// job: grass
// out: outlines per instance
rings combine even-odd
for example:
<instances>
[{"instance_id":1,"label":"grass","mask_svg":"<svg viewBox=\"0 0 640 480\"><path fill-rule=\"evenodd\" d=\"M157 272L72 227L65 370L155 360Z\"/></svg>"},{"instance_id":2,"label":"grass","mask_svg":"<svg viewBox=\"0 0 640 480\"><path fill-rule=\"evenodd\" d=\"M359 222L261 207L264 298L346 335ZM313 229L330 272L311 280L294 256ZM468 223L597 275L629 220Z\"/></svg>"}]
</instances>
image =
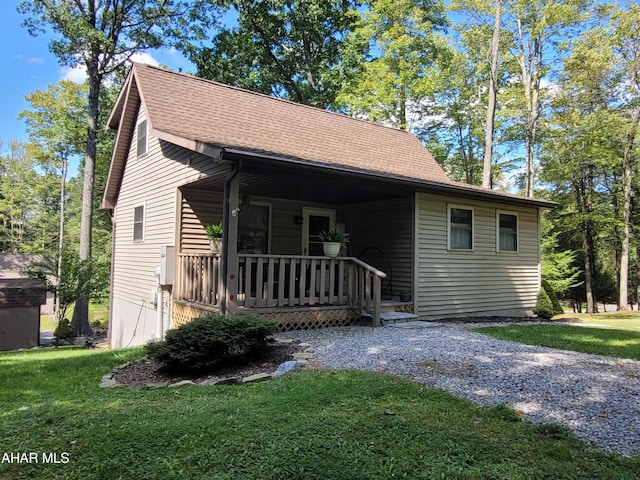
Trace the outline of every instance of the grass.
<instances>
[{"instance_id":1,"label":"grass","mask_svg":"<svg viewBox=\"0 0 640 480\"><path fill-rule=\"evenodd\" d=\"M108 323L108 302L102 303L98 303L90 302L89 307L89 324L97 320L104 324ZM53 317L53 315L41 315L40 320L40 330L55 330L57 323ZM67 318L72 319L74 307L72 304L67 310L66 315Z\"/></svg>"},{"instance_id":2,"label":"grass","mask_svg":"<svg viewBox=\"0 0 640 480\"><path fill-rule=\"evenodd\" d=\"M640 360L640 332L627 329L613 328L609 326L604 328L575 326L571 325L537 324L535 325L511 325L507 326L478 328L476 331L499 339L513 341L526 344L543 346L560 349L627 359Z\"/></svg>"},{"instance_id":3,"label":"grass","mask_svg":"<svg viewBox=\"0 0 640 480\"><path fill-rule=\"evenodd\" d=\"M587 447L564 428L554 425L535 426L521 421L515 412L505 407L479 407L438 390L427 389L403 379L366 372L308 371L261 383L241 386L164 388L152 390L102 389L97 387L100 377L115 366L143 355L140 349L97 352L78 348L0 353L0 432L3 452L24 452L68 454L68 464L0 463L0 478L27 479L322 479L452 478L457 479L507 478L512 479L560 478L575 479L636 478L640 467L640 457L627 458Z\"/></svg>"},{"instance_id":4,"label":"grass","mask_svg":"<svg viewBox=\"0 0 640 480\"><path fill-rule=\"evenodd\" d=\"M575 318L579 319L581 323L592 325L599 325L632 330L640 331L640 312L636 311L618 311L616 312L610 312L595 314L582 314L566 313L553 318L560 319L568 319Z\"/></svg>"}]
</instances>

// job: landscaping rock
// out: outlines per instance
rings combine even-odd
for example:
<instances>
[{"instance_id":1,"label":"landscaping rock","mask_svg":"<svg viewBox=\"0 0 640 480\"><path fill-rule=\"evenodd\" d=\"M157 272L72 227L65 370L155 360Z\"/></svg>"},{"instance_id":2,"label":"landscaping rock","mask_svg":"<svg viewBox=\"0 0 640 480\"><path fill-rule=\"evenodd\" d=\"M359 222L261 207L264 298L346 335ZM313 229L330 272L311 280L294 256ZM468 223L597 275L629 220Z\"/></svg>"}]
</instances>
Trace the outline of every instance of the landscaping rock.
<instances>
[{"instance_id":1,"label":"landscaping rock","mask_svg":"<svg viewBox=\"0 0 640 480\"><path fill-rule=\"evenodd\" d=\"M313 358L314 358L314 354L310 352L298 352L293 355L294 360L309 360Z\"/></svg>"},{"instance_id":2,"label":"landscaping rock","mask_svg":"<svg viewBox=\"0 0 640 480\"><path fill-rule=\"evenodd\" d=\"M108 376L105 375L102 379L99 385L100 388L113 388L119 386L118 382L115 380L111 378L104 378Z\"/></svg>"},{"instance_id":3,"label":"landscaping rock","mask_svg":"<svg viewBox=\"0 0 640 480\"><path fill-rule=\"evenodd\" d=\"M199 385L203 386L224 385L229 385L242 383L242 377L230 377L228 378L209 378L202 381Z\"/></svg>"},{"instance_id":4,"label":"landscaping rock","mask_svg":"<svg viewBox=\"0 0 640 480\"><path fill-rule=\"evenodd\" d=\"M242 383L258 382L261 381L267 380L271 378L271 375L267 373L260 373L252 375L251 375L242 379Z\"/></svg>"},{"instance_id":5,"label":"landscaping rock","mask_svg":"<svg viewBox=\"0 0 640 480\"><path fill-rule=\"evenodd\" d=\"M183 380L169 385L170 388L178 387L188 385L196 385L193 381L189 380Z\"/></svg>"},{"instance_id":6,"label":"landscaping rock","mask_svg":"<svg viewBox=\"0 0 640 480\"><path fill-rule=\"evenodd\" d=\"M169 385L169 382L150 382L143 385L145 386L143 387L152 389L165 387Z\"/></svg>"},{"instance_id":7,"label":"landscaping rock","mask_svg":"<svg viewBox=\"0 0 640 480\"><path fill-rule=\"evenodd\" d=\"M295 371L299 369L299 367L296 361L287 361L280 365L276 371L271 374L272 378L277 378L282 376L288 373Z\"/></svg>"}]
</instances>

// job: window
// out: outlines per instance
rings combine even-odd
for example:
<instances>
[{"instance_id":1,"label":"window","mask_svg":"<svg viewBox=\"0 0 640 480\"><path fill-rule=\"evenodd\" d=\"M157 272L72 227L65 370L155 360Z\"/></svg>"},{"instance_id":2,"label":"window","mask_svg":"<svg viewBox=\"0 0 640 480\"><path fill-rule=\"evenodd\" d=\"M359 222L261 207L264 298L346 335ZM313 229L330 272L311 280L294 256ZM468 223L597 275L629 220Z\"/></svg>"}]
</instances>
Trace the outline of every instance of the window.
<instances>
[{"instance_id":1,"label":"window","mask_svg":"<svg viewBox=\"0 0 640 480\"><path fill-rule=\"evenodd\" d=\"M135 242L140 242L144 240L144 206L142 205L134 208L133 240Z\"/></svg>"},{"instance_id":2,"label":"window","mask_svg":"<svg viewBox=\"0 0 640 480\"><path fill-rule=\"evenodd\" d=\"M271 212L271 205L266 203L254 202L254 203L243 205L240 210L238 221L238 253L261 254L268 254L270 251L270 238L269 231Z\"/></svg>"},{"instance_id":3,"label":"window","mask_svg":"<svg viewBox=\"0 0 640 480\"><path fill-rule=\"evenodd\" d=\"M147 121L143 120L138 124L137 133L137 156L139 157L147 153Z\"/></svg>"},{"instance_id":4,"label":"window","mask_svg":"<svg viewBox=\"0 0 640 480\"><path fill-rule=\"evenodd\" d=\"M473 209L467 207L449 206L448 211L449 226L448 245L450 250L473 250Z\"/></svg>"},{"instance_id":5,"label":"window","mask_svg":"<svg viewBox=\"0 0 640 480\"><path fill-rule=\"evenodd\" d=\"M518 215L511 213L497 212L497 251L503 251L518 252Z\"/></svg>"}]
</instances>

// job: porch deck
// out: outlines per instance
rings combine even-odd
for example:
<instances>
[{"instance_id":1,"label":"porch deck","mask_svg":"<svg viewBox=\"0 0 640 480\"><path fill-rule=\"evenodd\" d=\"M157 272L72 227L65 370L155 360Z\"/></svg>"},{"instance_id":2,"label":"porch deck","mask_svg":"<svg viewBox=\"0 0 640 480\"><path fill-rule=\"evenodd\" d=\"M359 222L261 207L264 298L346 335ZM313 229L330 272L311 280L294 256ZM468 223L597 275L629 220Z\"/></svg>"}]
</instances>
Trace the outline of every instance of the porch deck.
<instances>
[{"instance_id":1,"label":"porch deck","mask_svg":"<svg viewBox=\"0 0 640 480\"><path fill-rule=\"evenodd\" d=\"M354 257L338 257L283 255L237 254L238 266L237 291L230 293L227 303L230 311L250 311L278 318L289 317L289 321L301 323L304 316L314 318L322 324L322 319L318 312L332 312L346 321L358 318L365 313L372 316L374 325L380 325L381 301L381 282L386 274ZM217 311L220 307L222 291L221 285L220 254L208 253L180 253L178 257L178 279L173 300L187 307L207 311Z\"/></svg>"}]
</instances>

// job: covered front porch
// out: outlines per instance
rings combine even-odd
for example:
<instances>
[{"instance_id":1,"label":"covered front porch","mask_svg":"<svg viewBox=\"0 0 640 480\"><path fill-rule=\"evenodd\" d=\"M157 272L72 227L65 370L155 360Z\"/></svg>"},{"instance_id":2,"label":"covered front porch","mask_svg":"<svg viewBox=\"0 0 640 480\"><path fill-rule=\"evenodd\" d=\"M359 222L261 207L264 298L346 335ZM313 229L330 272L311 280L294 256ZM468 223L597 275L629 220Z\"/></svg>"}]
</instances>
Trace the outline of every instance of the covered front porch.
<instances>
[{"instance_id":1,"label":"covered front porch","mask_svg":"<svg viewBox=\"0 0 640 480\"><path fill-rule=\"evenodd\" d=\"M176 278L173 289L174 324L179 324L208 311L227 313L251 312L279 320L283 330L352 324L365 315L370 316L374 325L379 325L382 310L412 312L414 194L393 183L342 172L327 172L323 169L291 165L274 164L242 158L224 175L208 177L179 188L176 266ZM350 242L337 258L324 256L318 232L335 227L349 234ZM204 226L223 222L225 229L222 252L211 253Z\"/></svg>"}]
</instances>

